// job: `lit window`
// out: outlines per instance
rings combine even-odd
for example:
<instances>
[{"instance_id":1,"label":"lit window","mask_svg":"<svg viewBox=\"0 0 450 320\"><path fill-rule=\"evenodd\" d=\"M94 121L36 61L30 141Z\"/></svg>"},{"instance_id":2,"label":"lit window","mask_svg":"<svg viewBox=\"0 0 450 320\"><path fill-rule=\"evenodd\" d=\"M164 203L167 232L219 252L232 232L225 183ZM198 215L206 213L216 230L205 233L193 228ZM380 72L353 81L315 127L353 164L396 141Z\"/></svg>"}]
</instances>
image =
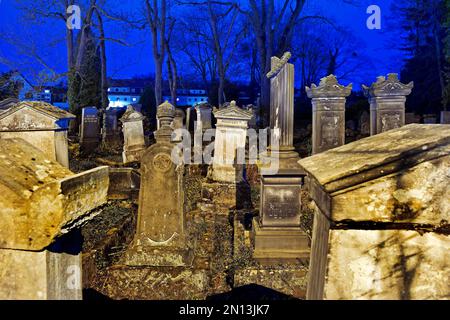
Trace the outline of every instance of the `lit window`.
<instances>
[{"instance_id":1,"label":"lit window","mask_svg":"<svg viewBox=\"0 0 450 320\"><path fill-rule=\"evenodd\" d=\"M137 100L137 98L133 98L133 102L136 102Z\"/></svg>"}]
</instances>

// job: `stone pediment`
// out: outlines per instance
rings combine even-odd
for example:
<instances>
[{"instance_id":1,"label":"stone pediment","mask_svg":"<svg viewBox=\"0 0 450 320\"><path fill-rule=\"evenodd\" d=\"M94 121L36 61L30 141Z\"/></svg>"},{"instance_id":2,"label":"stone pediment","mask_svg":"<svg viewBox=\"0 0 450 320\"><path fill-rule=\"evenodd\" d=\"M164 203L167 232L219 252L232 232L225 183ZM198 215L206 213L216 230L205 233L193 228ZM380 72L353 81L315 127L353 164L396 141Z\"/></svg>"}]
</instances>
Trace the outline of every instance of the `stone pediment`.
<instances>
[{"instance_id":1,"label":"stone pediment","mask_svg":"<svg viewBox=\"0 0 450 320\"><path fill-rule=\"evenodd\" d=\"M214 116L218 119L225 119L244 120L248 120L252 119L253 115L252 111L242 109L237 106L235 101L232 101L228 107L220 109L214 111Z\"/></svg>"},{"instance_id":2,"label":"stone pediment","mask_svg":"<svg viewBox=\"0 0 450 320\"><path fill-rule=\"evenodd\" d=\"M406 84L401 83L398 78L398 75L394 73L389 73L387 79L383 76L378 77L376 82L373 83L370 87L362 85L363 90L366 97L393 96L406 96L410 94L414 84L413 82Z\"/></svg>"},{"instance_id":3,"label":"stone pediment","mask_svg":"<svg viewBox=\"0 0 450 320\"><path fill-rule=\"evenodd\" d=\"M306 86L306 92L309 98L332 97L345 97L349 96L352 90L352 84L350 84L346 87L338 83L337 78L332 74L326 77L325 77L320 80L319 87L312 83L311 88Z\"/></svg>"},{"instance_id":4,"label":"stone pediment","mask_svg":"<svg viewBox=\"0 0 450 320\"><path fill-rule=\"evenodd\" d=\"M0 120L8 116L21 110L22 109L27 108L40 114L55 120L68 119L74 119L75 117L74 115L66 111L47 103L38 101L23 101L25 102L20 102L16 104L11 108L0 115Z\"/></svg>"}]
</instances>

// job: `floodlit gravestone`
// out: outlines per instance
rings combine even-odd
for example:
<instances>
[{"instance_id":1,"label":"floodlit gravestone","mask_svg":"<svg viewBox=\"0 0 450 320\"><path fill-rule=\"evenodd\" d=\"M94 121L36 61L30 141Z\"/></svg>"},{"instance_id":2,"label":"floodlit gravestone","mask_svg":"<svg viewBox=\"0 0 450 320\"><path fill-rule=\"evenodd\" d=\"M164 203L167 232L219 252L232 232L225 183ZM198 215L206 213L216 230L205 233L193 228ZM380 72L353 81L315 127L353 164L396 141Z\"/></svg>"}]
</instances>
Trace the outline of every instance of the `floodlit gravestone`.
<instances>
[{"instance_id":1,"label":"floodlit gravestone","mask_svg":"<svg viewBox=\"0 0 450 320\"><path fill-rule=\"evenodd\" d=\"M185 114L183 110L179 109L175 109L175 115L174 119L172 123L172 127L174 130L174 131L178 129L184 129L186 128L184 124ZM178 142L182 141L182 134L178 132L176 132L172 140L174 142Z\"/></svg>"},{"instance_id":2,"label":"floodlit gravestone","mask_svg":"<svg viewBox=\"0 0 450 320\"><path fill-rule=\"evenodd\" d=\"M440 118L440 123L443 124L450 124L450 111L441 111Z\"/></svg>"},{"instance_id":3,"label":"floodlit gravestone","mask_svg":"<svg viewBox=\"0 0 450 320\"><path fill-rule=\"evenodd\" d=\"M387 79L383 76L379 76L376 81L369 87L362 85L365 94L369 99L370 106L371 128L371 135L373 135L403 126L405 123L405 107L406 97L410 94L414 84L411 82L408 84L404 84L399 81L398 75L394 73L389 73Z\"/></svg>"},{"instance_id":4,"label":"floodlit gravestone","mask_svg":"<svg viewBox=\"0 0 450 320\"><path fill-rule=\"evenodd\" d=\"M446 231L450 217L450 176L450 127L443 125L430 126L417 124L411 124L357 141L299 161L307 173L305 186L316 204L307 295L307 299L448 299L450 292L448 281L450 274L450 237Z\"/></svg>"},{"instance_id":5,"label":"floodlit gravestone","mask_svg":"<svg viewBox=\"0 0 450 320\"><path fill-rule=\"evenodd\" d=\"M15 138L22 138L48 155L49 159L57 161L65 167L69 167L69 159L67 133L68 129L65 125L69 119L74 119L75 116L63 110L49 104L42 102L20 102L14 105L6 111L0 114L0 139Z\"/></svg>"},{"instance_id":6,"label":"floodlit gravestone","mask_svg":"<svg viewBox=\"0 0 450 320\"><path fill-rule=\"evenodd\" d=\"M299 156L293 145L294 97L294 66L288 62L291 53L285 53L282 58L272 57L272 68L267 77L271 79L270 127L273 133L279 140L279 145L270 145L268 154L262 156L273 165L279 166L276 172L267 171L266 167L261 167L261 190L260 217L253 220L254 258L263 259L294 259L308 257L309 252L307 235L300 229L301 203L300 193L302 186L303 174L298 164Z\"/></svg>"},{"instance_id":7,"label":"floodlit gravestone","mask_svg":"<svg viewBox=\"0 0 450 320\"><path fill-rule=\"evenodd\" d=\"M51 159L48 154L36 148L24 140L17 138L0 140L0 299L82 299L81 279L82 275L81 256L82 241L77 230L79 224L92 218L91 211L106 202L109 182L108 167L101 167L77 174Z\"/></svg>"},{"instance_id":8,"label":"floodlit gravestone","mask_svg":"<svg viewBox=\"0 0 450 320\"><path fill-rule=\"evenodd\" d=\"M207 103L200 103L195 106L195 108L197 116L197 122L196 124L197 126L196 130L200 129L203 130L211 129L212 127L212 118L211 120L212 107Z\"/></svg>"},{"instance_id":9,"label":"floodlit gravestone","mask_svg":"<svg viewBox=\"0 0 450 320\"><path fill-rule=\"evenodd\" d=\"M124 145L123 154L123 162L126 163L140 161L141 156L145 149L145 140L144 135L143 122L144 116L139 112L135 111L131 105L129 105L126 111L120 120L123 125Z\"/></svg>"},{"instance_id":10,"label":"floodlit gravestone","mask_svg":"<svg viewBox=\"0 0 450 320\"><path fill-rule=\"evenodd\" d=\"M7 110L16 104L20 102L18 99L14 98L8 98L1 101L0 102L0 113Z\"/></svg>"},{"instance_id":11,"label":"floodlit gravestone","mask_svg":"<svg viewBox=\"0 0 450 320\"><path fill-rule=\"evenodd\" d=\"M88 153L94 151L98 147L100 139L100 130L98 112L97 108L93 107L86 107L82 109L82 114L80 134L80 148L83 152Z\"/></svg>"},{"instance_id":12,"label":"floodlit gravestone","mask_svg":"<svg viewBox=\"0 0 450 320\"><path fill-rule=\"evenodd\" d=\"M171 158L172 149L176 146L170 141L173 130L171 126L175 113L175 108L167 101L158 107L157 113L161 123L160 129L155 132L156 143L149 147L141 157L141 185L140 190L137 229L131 250L128 253L126 264L130 266L182 266L189 263L187 253L184 249L186 247L185 238L184 197L182 184L184 164L176 165Z\"/></svg>"},{"instance_id":13,"label":"floodlit gravestone","mask_svg":"<svg viewBox=\"0 0 450 320\"><path fill-rule=\"evenodd\" d=\"M214 115L217 120L216 127L216 134L214 144L214 156L212 166L212 171L211 178L216 181L220 182L235 183L239 183L244 180L243 171L243 167L245 163L245 152L248 122L252 117L252 113L237 106L235 101L231 101L229 106L215 111Z\"/></svg>"},{"instance_id":14,"label":"floodlit gravestone","mask_svg":"<svg viewBox=\"0 0 450 320\"><path fill-rule=\"evenodd\" d=\"M352 88L352 83L346 87L339 84L334 75L330 75L321 79L319 86L312 84L311 88L306 87L306 91L309 98L312 98L313 116L312 152L314 154L322 152L336 147L345 144L345 109L346 97L350 95Z\"/></svg>"}]
</instances>

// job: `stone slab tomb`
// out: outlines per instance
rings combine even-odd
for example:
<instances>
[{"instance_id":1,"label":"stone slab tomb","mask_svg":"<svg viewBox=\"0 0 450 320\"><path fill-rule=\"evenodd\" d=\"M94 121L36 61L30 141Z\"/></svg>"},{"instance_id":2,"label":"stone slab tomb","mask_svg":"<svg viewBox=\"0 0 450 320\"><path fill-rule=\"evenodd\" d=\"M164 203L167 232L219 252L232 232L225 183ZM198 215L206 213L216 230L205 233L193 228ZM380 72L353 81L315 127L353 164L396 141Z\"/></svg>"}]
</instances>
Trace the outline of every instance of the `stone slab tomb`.
<instances>
[{"instance_id":1,"label":"stone slab tomb","mask_svg":"<svg viewBox=\"0 0 450 320\"><path fill-rule=\"evenodd\" d=\"M232 101L228 107L222 108L214 111L214 115L217 120L216 127L216 134L214 144L214 155L212 167L211 178L216 181L230 183L239 183L244 181L243 171L243 167L245 160L245 153L248 123L252 117L252 113L237 106L235 101Z\"/></svg>"},{"instance_id":2,"label":"stone slab tomb","mask_svg":"<svg viewBox=\"0 0 450 320\"><path fill-rule=\"evenodd\" d=\"M120 120L123 125L124 145L123 154L123 162L128 163L140 161L141 156L145 149L145 142L143 124L144 116L139 112L134 110L133 106L129 105L126 111Z\"/></svg>"},{"instance_id":3,"label":"stone slab tomb","mask_svg":"<svg viewBox=\"0 0 450 320\"><path fill-rule=\"evenodd\" d=\"M92 218L94 209L106 203L109 183L108 167L99 167L76 175L50 158L48 154L43 152L24 140L17 138L0 140L0 299L82 299L81 279L82 275L81 262L81 246L82 242L77 229L80 224Z\"/></svg>"},{"instance_id":4,"label":"stone slab tomb","mask_svg":"<svg viewBox=\"0 0 450 320\"><path fill-rule=\"evenodd\" d=\"M311 88L306 87L306 91L309 98L312 98L313 115L312 126L313 130L312 139L312 153L316 154L339 146L345 144L345 109L346 97L350 95L352 88L352 83L346 87L339 84L334 75L330 75L321 79L319 86L312 84Z\"/></svg>"},{"instance_id":5,"label":"stone slab tomb","mask_svg":"<svg viewBox=\"0 0 450 320\"><path fill-rule=\"evenodd\" d=\"M69 167L69 162L67 132L68 129L66 125L67 120L74 119L75 116L63 110L49 104L42 102L27 102L16 103L6 111L0 114L0 139L17 138L22 138L48 155L49 159L57 161L64 166Z\"/></svg>"},{"instance_id":6,"label":"stone slab tomb","mask_svg":"<svg viewBox=\"0 0 450 320\"><path fill-rule=\"evenodd\" d=\"M305 184L316 206L314 221L307 299L448 299L450 292L449 282L450 272L450 237L449 233L450 209L450 127L445 125L429 125L411 124L357 141L299 161L307 173Z\"/></svg>"},{"instance_id":7,"label":"stone slab tomb","mask_svg":"<svg viewBox=\"0 0 450 320\"><path fill-rule=\"evenodd\" d=\"M80 133L80 148L82 152L87 153L93 152L99 145L100 141L100 128L98 112L97 108L93 107L86 107L82 109L82 113Z\"/></svg>"},{"instance_id":8,"label":"stone slab tomb","mask_svg":"<svg viewBox=\"0 0 450 320\"><path fill-rule=\"evenodd\" d=\"M373 135L403 126L405 123L405 109L406 97L411 93L413 86L413 82L406 84L401 83L398 78L398 75L394 73L390 73L387 77L382 76L378 77L376 82L372 83L370 87L364 85L362 86L365 94L369 99L370 107L370 113L371 123L370 127L371 135Z\"/></svg>"}]
</instances>

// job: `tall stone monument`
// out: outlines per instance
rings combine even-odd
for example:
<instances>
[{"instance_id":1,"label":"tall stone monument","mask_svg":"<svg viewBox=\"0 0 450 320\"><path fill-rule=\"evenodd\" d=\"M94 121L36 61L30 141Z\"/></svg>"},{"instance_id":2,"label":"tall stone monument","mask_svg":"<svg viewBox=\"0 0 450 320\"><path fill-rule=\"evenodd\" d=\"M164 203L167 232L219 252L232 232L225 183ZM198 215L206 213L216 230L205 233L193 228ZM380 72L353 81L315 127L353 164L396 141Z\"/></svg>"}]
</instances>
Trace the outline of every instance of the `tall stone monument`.
<instances>
[{"instance_id":1,"label":"tall stone monument","mask_svg":"<svg viewBox=\"0 0 450 320\"><path fill-rule=\"evenodd\" d=\"M308 257L309 253L307 235L300 229L301 203L300 193L302 186L304 175L298 164L299 156L293 145L294 97L294 66L288 62L291 53L285 53L282 58L272 57L271 63L272 69L267 75L271 80L270 128L279 140L279 144L270 146L267 154L262 156L272 164L278 163L278 170L276 174L266 170L264 166L261 167L261 194L260 217L253 220L254 257L264 259L294 259Z\"/></svg>"},{"instance_id":2,"label":"tall stone monument","mask_svg":"<svg viewBox=\"0 0 450 320\"><path fill-rule=\"evenodd\" d=\"M143 122L144 116L139 112L134 110L133 106L129 105L126 111L120 120L123 124L124 145L123 154L123 162L126 163L140 161L141 155L145 149L145 142L143 126Z\"/></svg>"},{"instance_id":3,"label":"tall stone monument","mask_svg":"<svg viewBox=\"0 0 450 320\"><path fill-rule=\"evenodd\" d=\"M172 123L172 127L174 130L187 128L186 127L184 124L185 114L185 112L184 111L180 109L176 109L175 111L175 115L174 119ZM182 141L182 134L177 132L176 133L171 141L175 142L179 142Z\"/></svg>"},{"instance_id":4,"label":"tall stone monument","mask_svg":"<svg viewBox=\"0 0 450 320\"><path fill-rule=\"evenodd\" d=\"M141 184L139 198L139 203L137 229L132 246L127 255L126 264L130 266L184 266L190 263L189 258L189 252L186 248L185 239L184 197L183 190L183 178L184 164L177 165L172 161L171 154L175 145L170 141L173 130L171 126L175 113L175 108L167 101L158 106L157 113L161 123L160 129L155 132L156 143L149 147L142 156L141 163Z\"/></svg>"},{"instance_id":5,"label":"tall stone monument","mask_svg":"<svg viewBox=\"0 0 450 320\"><path fill-rule=\"evenodd\" d=\"M369 98L371 125L370 134L373 135L403 126L405 123L405 107L406 97L410 94L414 84L411 82L408 84L404 84L399 81L398 75L394 73L389 73L387 79L383 76L378 77L376 82L375 82L369 87L362 85L365 95Z\"/></svg>"},{"instance_id":6,"label":"tall stone monument","mask_svg":"<svg viewBox=\"0 0 450 320\"><path fill-rule=\"evenodd\" d=\"M89 153L95 150L99 146L100 138L100 129L98 112L97 108L93 107L86 107L82 109L82 116L80 134L80 148L82 152Z\"/></svg>"},{"instance_id":7,"label":"tall stone monument","mask_svg":"<svg viewBox=\"0 0 450 320\"><path fill-rule=\"evenodd\" d=\"M216 135L214 145L214 155L212 169L212 179L219 182L238 183L243 181L243 167L245 160L245 152L248 122L253 117L252 112L242 109L237 106L235 101L232 101L228 107L214 111L214 115L217 119L216 130Z\"/></svg>"},{"instance_id":8,"label":"tall stone monument","mask_svg":"<svg viewBox=\"0 0 450 320\"><path fill-rule=\"evenodd\" d=\"M345 144L345 109L346 97L350 95L352 88L352 84L345 87L339 83L334 75L330 75L321 79L319 86L312 84L311 88L306 87L306 92L309 98L312 98L313 115L312 151L313 155L339 146Z\"/></svg>"}]
</instances>

